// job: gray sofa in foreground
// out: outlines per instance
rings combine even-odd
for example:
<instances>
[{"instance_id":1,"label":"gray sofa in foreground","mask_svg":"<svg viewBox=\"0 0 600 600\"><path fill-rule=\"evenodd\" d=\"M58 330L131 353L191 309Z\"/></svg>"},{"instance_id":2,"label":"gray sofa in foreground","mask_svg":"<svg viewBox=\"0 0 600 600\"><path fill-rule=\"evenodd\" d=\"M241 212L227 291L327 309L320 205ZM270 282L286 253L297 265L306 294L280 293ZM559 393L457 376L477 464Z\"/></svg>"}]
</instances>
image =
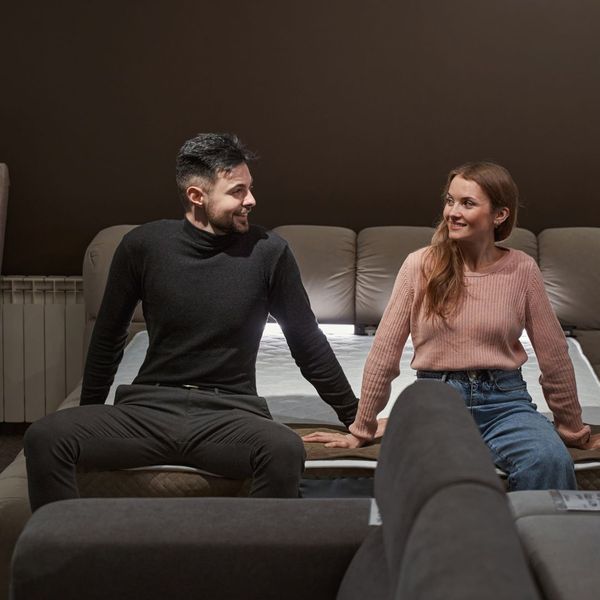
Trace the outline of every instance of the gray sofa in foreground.
<instances>
[{"instance_id":1,"label":"gray sofa in foreground","mask_svg":"<svg viewBox=\"0 0 600 600\"><path fill-rule=\"evenodd\" d=\"M370 499L329 499L295 500L214 498L181 499L82 499L52 503L35 512L17 543L12 570L11 599L16 600L98 600L107 598L156 600L170 598L325 600L337 597L341 600L404 598L430 600L533 600L541 597L523 551L506 496L483 442L458 393L437 381L419 381L405 390L393 409L375 477L375 492L383 522L382 526L369 526ZM436 458L443 453L446 469L440 470Z\"/></svg>"},{"instance_id":2,"label":"gray sofa in foreground","mask_svg":"<svg viewBox=\"0 0 600 600\"><path fill-rule=\"evenodd\" d=\"M380 526L369 523L373 508L370 499L322 499L300 500L217 498L123 499L85 499L57 502L43 507L31 518L17 544L13 560L11 600L70 600L195 598L261 600L327 600L401 599L410 600L578 600L596 597L600 584L600 512L560 511L550 492L519 492L505 495L488 453L459 395L437 381L420 381L406 389L392 411L375 478L375 493L383 521ZM446 468L440 471L437 457L444 455Z\"/></svg>"}]
</instances>

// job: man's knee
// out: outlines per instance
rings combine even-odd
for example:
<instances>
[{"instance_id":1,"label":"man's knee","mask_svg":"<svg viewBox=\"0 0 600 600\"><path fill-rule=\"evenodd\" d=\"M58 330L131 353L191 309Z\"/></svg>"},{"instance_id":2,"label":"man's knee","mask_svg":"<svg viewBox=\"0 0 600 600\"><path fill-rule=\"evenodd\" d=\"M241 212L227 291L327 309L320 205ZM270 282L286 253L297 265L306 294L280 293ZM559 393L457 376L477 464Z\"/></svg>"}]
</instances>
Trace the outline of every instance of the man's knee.
<instances>
[{"instance_id":1,"label":"man's knee","mask_svg":"<svg viewBox=\"0 0 600 600\"><path fill-rule=\"evenodd\" d=\"M299 465L301 469L303 467L306 454L303 442L299 435L283 425L279 435L275 437L272 451L275 457L280 457L282 461L285 461L292 465Z\"/></svg>"},{"instance_id":2,"label":"man's knee","mask_svg":"<svg viewBox=\"0 0 600 600\"><path fill-rule=\"evenodd\" d=\"M263 461L269 465L269 468L279 470L282 472L296 472L301 473L304 467L305 453L304 445L300 437L289 428L279 424L268 436L268 442L263 446L261 454Z\"/></svg>"},{"instance_id":3,"label":"man's knee","mask_svg":"<svg viewBox=\"0 0 600 600\"><path fill-rule=\"evenodd\" d=\"M59 418L60 413L54 413L36 421L30 425L25 433L23 441L25 456L28 458L32 457L41 458L52 452L56 447L65 445L72 434L72 429L65 424L63 419Z\"/></svg>"},{"instance_id":4,"label":"man's knee","mask_svg":"<svg viewBox=\"0 0 600 600\"><path fill-rule=\"evenodd\" d=\"M50 427L47 422L47 418L44 417L32 423L26 430L23 440L24 449L26 456L28 456L39 451L45 451L50 443L51 444L53 440L53 435Z\"/></svg>"}]
</instances>

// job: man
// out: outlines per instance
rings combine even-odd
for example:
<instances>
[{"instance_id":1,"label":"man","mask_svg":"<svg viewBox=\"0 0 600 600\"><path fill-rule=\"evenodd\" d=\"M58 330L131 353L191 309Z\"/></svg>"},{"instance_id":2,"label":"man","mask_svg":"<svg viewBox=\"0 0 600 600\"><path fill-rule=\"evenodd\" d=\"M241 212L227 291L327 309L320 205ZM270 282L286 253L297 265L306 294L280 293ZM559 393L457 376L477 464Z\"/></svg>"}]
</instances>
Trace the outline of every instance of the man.
<instances>
[{"instance_id":1,"label":"man","mask_svg":"<svg viewBox=\"0 0 600 600\"><path fill-rule=\"evenodd\" d=\"M55 500L77 497L76 465L106 469L139 467L162 463L189 465L232 478L253 477L250 495L261 497L297 497L305 453L300 438L289 428L272 420L264 399L256 395L255 364L261 334L269 312L279 321L292 353L304 376L314 385L322 399L332 406L346 427L354 421L357 401L326 339L317 326L292 253L284 240L261 228L249 225L248 215L256 203L248 163L253 157L233 135L201 134L183 144L177 159L176 180L186 210L183 221L164 220L141 225L126 235L115 252L101 306L90 344L83 379L81 406L50 414L29 427L25 439L31 510ZM146 357L132 385L118 387L114 406L104 404L122 355L131 318L138 300L142 301L150 341Z\"/></svg>"}]
</instances>

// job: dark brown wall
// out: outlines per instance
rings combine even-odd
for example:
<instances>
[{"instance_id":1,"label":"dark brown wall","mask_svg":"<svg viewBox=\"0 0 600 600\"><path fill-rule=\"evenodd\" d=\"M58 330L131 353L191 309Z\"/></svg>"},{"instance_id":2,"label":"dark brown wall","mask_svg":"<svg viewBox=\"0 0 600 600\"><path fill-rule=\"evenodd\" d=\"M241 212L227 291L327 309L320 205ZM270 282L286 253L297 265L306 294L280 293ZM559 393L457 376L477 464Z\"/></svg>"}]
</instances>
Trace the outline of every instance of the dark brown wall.
<instances>
[{"instance_id":1,"label":"dark brown wall","mask_svg":"<svg viewBox=\"0 0 600 600\"><path fill-rule=\"evenodd\" d=\"M253 167L258 204L253 220L268 226L293 223L331 224L356 228L385 224L431 225L437 216L439 192L449 168L468 159L492 158L508 166L520 186L524 204L519 224L535 231L554 226L600 225L596 176L600 162L600 4L595 0L477 0L351 1L153 1L86 2L69 0L53 2L3 3L0 22L0 160L9 164L12 182L4 267L4 274L79 274L84 247L99 229L112 224L135 223L181 214L173 183L174 157L183 140L199 131L234 131L261 155L261 161Z\"/></svg>"}]
</instances>

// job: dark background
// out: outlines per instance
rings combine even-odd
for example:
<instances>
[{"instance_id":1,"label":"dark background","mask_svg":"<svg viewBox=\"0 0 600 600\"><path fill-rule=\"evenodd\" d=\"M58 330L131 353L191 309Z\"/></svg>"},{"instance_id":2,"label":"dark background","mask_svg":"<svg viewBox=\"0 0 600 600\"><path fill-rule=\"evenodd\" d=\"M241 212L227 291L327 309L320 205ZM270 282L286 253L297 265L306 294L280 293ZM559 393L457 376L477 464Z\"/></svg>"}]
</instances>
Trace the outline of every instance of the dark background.
<instances>
[{"instance_id":1,"label":"dark background","mask_svg":"<svg viewBox=\"0 0 600 600\"><path fill-rule=\"evenodd\" d=\"M362 228L381 224L432 225L439 213L439 196L447 171L465 160L489 158L508 166L519 184L524 204L519 224L536 232L551 226L600 226L597 174L600 163L600 3L595 0L573 0L255 1L129 0L97 2L60 1L3 2L0 23L0 160L10 166L11 186L3 273L8 274L80 274L83 250L98 230L111 224L134 223L181 215L174 184L174 157L182 141L200 131L234 131L262 158L252 167L258 204L252 219L269 227L284 224L323 224Z\"/></svg>"}]
</instances>

